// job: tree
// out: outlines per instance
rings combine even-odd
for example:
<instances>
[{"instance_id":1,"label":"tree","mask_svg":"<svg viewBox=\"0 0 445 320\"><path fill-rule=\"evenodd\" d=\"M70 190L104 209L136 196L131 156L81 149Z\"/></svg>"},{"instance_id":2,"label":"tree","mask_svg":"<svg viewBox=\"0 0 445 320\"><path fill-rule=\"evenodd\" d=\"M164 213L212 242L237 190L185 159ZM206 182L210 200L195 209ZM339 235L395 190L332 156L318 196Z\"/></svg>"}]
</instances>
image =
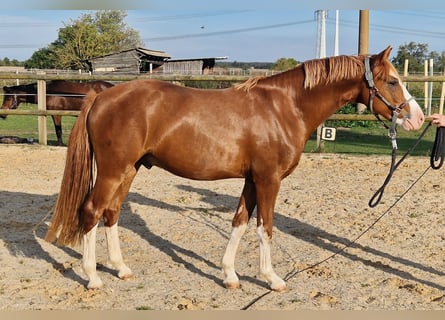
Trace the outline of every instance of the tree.
<instances>
[{"instance_id":1,"label":"tree","mask_svg":"<svg viewBox=\"0 0 445 320\"><path fill-rule=\"evenodd\" d=\"M138 32L127 25L124 21L127 15L126 11L112 10L104 10L93 13L83 14L77 19L72 21L68 24L64 24L63 28L59 29L58 38L47 47L36 51L31 58L24 64L28 66L49 68L76 69L88 70L91 69L88 62L91 58L129 49L143 45Z\"/></svg>"},{"instance_id":2,"label":"tree","mask_svg":"<svg viewBox=\"0 0 445 320\"><path fill-rule=\"evenodd\" d=\"M30 69L50 69L55 68L56 63L56 59L54 51L54 49L52 49L52 45L49 46L44 48L42 48L34 52L30 58L24 62L24 64L25 68Z\"/></svg>"},{"instance_id":3,"label":"tree","mask_svg":"<svg viewBox=\"0 0 445 320\"><path fill-rule=\"evenodd\" d=\"M299 62L292 58L279 58L275 63L272 68L274 70L281 71L285 71L290 69L293 68L298 65Z\"/></svg>"},{"instance_id":4,"label":"tree","mask_svg":"<svg viewBox=\"0 0 445 320\"><path fill-rule=\"evenodd\" d=\"M411 42L400 46L399 47L397 54L392 60L395 67L399 70L403 70L405 61L405 59L408 59L409 67L410 72L423 72L424 68L424 61L429 57L428 50L428 45L420 43Z\"/></svg>"},{"instance_id":5,"label":"tree","mask_svg":"<svg viewBox=\"0 0 445 320\"><path fill-rule=\"evenodd\" d=\"M10 60L8 57L4 57L6 58L0 59L0 66L21 66L24 64L16 59L14 59Z\"/></svg>"},{"instance_id":6,"label":"tree","mask_svg":"<svg viewBox=\"0 0 445 320\"><path fill-rule=\"evenodd\" d=\"M429 54L429 58L432 59L433 59L434 69L437 71L443 72L445 69L444 70L445 64L445 51L441 51L443 52L441 54L437 53L439 52L433 51Z\"/></svg>"}]
</instances>

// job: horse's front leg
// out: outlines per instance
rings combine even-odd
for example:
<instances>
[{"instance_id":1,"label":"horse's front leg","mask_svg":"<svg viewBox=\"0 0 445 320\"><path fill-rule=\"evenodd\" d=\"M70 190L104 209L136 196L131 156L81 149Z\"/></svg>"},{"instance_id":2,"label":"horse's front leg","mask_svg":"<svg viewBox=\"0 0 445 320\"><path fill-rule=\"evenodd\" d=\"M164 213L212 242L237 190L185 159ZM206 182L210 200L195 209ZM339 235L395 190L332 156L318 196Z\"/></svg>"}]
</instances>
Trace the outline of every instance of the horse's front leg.
<instances>
[{"instance_id":1,"label":"horse's front leg","mask_svg":"<svg viewBox=\"0 0 445 320\"><path fill-rule=\"evenodd\" d=\"M242 194L238 206L237 211L232 222L232 232L222 260L222 266L225 276L223 283L226 288L237 288L240 286L238 277L235 271L235 258L237 249L241 239L247 228L248 222L251 217L256 204L255 186L252 182L246 179Z\"/></svg>"},{"instance_id":2,"label":"horse's front leg","mask_svg":"<svg viewBox=\"0 0 445 320\"><path fill-rule=\"evenodd\" d=\"M102 288L103 284L97 273L96 268L96 256L95 252L96 246L96 241L97 223L90 231L83 236L83 253L82 266L84 271L88 278L88 282L87 289L95 289Z\"/></svg>"},{"instance_id":3,"label":"horse's front leg","mask_svg":"<svg viewBox=\"0 0 445 320\"><path fill-rule=\"evenodd\" d=\"M62 120L61 116L55 115L52 116L52 117L55 129L57 140L57 145L59 146L63 146L62 133Z\"/></svg>"},{"instance_id":4,"label":"horse's front leg","mask_svg":"<svg viewBox=\"0 0 445 320\"><path fill-rule=\"evenodd\" d=\"M121 279L128 279L133 276L132 272L129 267L127 267L123 260L122 256L119 242L118 229L118 224L116 223L108 228L106 225L105 229L107 241L108 251L108 260L109 264L118 271L118 277Z\"/></svg>"},{"instance_id":5,"label":"horse's front leg","mask_svg":"<svg viewBox=\"0 0 445 320\"><path fill-rule=\"evenodd\" d=\"M261 181L256 184L257 196L257 233L260 243L260 274L266 279L269 284L271 289L275 291L282 292L287 290L286 282L277 275L273 269L271 259L271 254L272 232L274 216L274 210L276 198L280 187L280 181L272 179L267 181Z\"/></svg>"}]
</instances>

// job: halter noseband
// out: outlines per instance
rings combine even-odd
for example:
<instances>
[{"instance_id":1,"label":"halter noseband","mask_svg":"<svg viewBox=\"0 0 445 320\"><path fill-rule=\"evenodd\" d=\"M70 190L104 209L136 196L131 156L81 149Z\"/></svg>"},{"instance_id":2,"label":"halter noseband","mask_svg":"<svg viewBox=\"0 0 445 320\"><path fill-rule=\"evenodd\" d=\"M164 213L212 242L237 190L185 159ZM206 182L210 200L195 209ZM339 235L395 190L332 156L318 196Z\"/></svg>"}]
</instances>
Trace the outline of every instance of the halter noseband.
<instances>
[{"instance_id":1,"label":"halter noseband","mask_svg":"<svg viewBox=\"0 0 445 320\"><path fill-rule=\"evenodd\" d=\"M364 61L365 67L365 78L370 92L369 105L370 111L375 115L377 119L383 123L385 127L389 130L388 135L390 138L392 143L393 149L397 149L396 136L396 122L398 117L401 112L407 105L409 101L413 99L412 96L410 99L406 100L397 106L392 105L387 99L386 100L375 85L373 78L373 74L370 65L370 60L369 56L366 56ZM391 111L392 115L391 127L388 127L381 119L378 114L374 112L373 106L373 102L375 97L379 98L387 107Z\"/></svg>"}]
</instances>

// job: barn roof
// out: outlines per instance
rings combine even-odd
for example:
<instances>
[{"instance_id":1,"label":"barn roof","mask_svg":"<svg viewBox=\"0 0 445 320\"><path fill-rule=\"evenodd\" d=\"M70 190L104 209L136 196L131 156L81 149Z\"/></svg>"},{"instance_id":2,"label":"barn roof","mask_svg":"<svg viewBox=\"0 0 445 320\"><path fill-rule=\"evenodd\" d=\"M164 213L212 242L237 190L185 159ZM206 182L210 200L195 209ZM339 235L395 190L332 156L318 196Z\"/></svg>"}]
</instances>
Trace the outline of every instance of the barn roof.
<instances>
[{"instance_id":1,"label":"barn roof","mask_svg":"<svg viewBox=\"0 0 445 320\"><path fill-rule=\"evenodd\" d=\"M224 60L229 58L227 57L205 57L203 58L199 58L181 59L170 59L166 61L169 62L174 62L191 61L196 61L213 60Z\"/></svg>"},{"instance_id":2,"label":"barn roof","mask_svg":"<svg viewBox=\"0 0 445 320\"><path fill-rule=\"evenodd\" d=\"M111 53L104 55L91 58L90 60L93 60L118 54L125 53L123 52L135 51L143 55L158 58L162 60L170 59L171 57L169 54L163 51L154 50L141 47L137 47L131 49L125 50L118 52Z\"/></svg>"}]
</instances>

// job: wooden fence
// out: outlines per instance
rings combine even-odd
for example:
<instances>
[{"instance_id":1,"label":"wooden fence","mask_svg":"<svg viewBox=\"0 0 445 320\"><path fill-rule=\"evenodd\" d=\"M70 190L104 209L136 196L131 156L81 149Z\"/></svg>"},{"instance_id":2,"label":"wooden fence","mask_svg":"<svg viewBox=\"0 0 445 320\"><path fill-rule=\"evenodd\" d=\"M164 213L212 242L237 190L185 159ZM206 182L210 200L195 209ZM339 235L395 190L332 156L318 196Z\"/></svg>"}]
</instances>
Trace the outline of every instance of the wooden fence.
<instances>
[{"instance_id":1,"label":"wooden fence","mask_svg":"<svg viewBox=\"0 0 445 320\"><path fill-rule=\"evenodd\" d=\"M20 110L16 109L12 110L6 110L0 109L0 115L19 115L38 116L39 143L43 145L47 145L47 126L46 124L47 116L55 115L68 116L77 116L80 111L56 110L46 110L46 81L53 80L90 81L99 80L117 82L128 81L138 79L155 79L173 82L196 81L212 81L241 82L247 80L248 76L205 75L176 75L154 74L140 76L130 75L127 76L123 75L113 76L109 75L105 76L82 74L77 75L73 74L58 74L56 75L34 74L0 73L0 79L34 80L37 82L38 110ZM328 119L333 120L372 121L376 120L375 116L368 114L334 114ZM445 75L443 76L402 76L401 79L404 83L411 82L440 82L445 83ZM444 93L445 86L442 86L442 97ZM443 101L441 101L441 106L440 110L442 110Z\"/></svg>"}]
</instances>

